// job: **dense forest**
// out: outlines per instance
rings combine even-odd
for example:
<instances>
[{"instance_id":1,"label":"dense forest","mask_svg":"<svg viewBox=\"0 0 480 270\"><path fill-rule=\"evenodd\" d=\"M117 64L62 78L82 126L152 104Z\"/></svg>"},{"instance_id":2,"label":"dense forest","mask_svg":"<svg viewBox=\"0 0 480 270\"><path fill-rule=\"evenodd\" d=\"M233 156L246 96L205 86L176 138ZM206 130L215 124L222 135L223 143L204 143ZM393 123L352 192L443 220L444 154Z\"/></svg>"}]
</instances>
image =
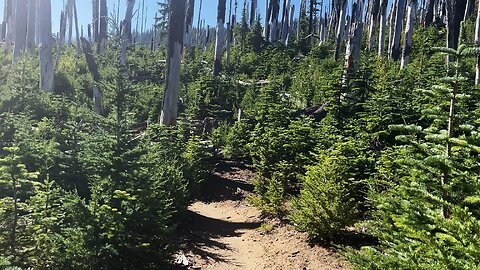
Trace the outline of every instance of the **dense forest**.
<instances>
[{"instance_id":1,"label":"dense forest","mask_svg":"<svg viewBox=\"0 0 480 270\"><path fill-rule=\"evenodd\" d=\"M41 0L5 0L3 21L0 30L0 269L169 269L176 251L187 206L202 193L202 184L218 159L243 161L256 172L255 195L248 199L267 217L278 219L308 234L313 244L333 246L356 269L478 269L480 265L480 98L480 1L466 0L302 0L297 8L290 0L268 0L263 8L254 0L175 0L158 3L154 26L146 27L140 1L124 0L127 9L109 12L106 0L92 0L92 22L85 31L78 24L76 0L64 0L60 22L52 21L52 5L61 1ZM200 13L214 5L218 12L216 27L209 27ZM344 239L360 236L364 240L355 248ZM60 32L52 35L52 24L60 24Z\"/></svg>"}]
</instances>

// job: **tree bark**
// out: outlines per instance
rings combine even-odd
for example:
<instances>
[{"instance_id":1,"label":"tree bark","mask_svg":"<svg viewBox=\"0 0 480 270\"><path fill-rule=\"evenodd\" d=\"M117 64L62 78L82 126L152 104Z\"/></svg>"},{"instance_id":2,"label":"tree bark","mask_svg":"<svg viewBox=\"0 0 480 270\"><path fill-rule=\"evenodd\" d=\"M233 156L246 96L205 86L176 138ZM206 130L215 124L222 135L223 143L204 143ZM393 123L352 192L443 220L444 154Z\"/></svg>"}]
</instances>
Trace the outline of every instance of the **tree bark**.
<instances>
[{"instance_id":1,"label":"tree bark","mask_svg":"<svg viewBox=\"0 0 480 270\"><path fill-rule=\"evenodd\" d=\"M475 46L479 47L480 45L480 0L478 2L479 9L478 7L477 14L475 30ZM480 54L478 57L477 55L476 72L475 81L475 85L479 85L480 83Z\"/></svg>"},{"instance_id":2,"label":"tree bark","mask_svg":"<svg viewBox=\"0 0 480 270\"><path fill-rule=\"evenodd\" d=\"M213 76L218 76L222 69L222 59L224 46L225 32L224 24L225 22L226 4L226 0L219 0L218 5L217 21L216 34L216 39L215 50L214 61ZM183 39L182 42L183 44Z\"/></svg>"},{"instance_id":3,"label":"tree bark","mask_svg":"<svg viewBox=\"0 0 480 270\"><path fill-rule=\"evenodd\" d=\"M289 45L292 38L292 35L294 31L294 30L291 29L294 27L294 19L295 5L291 5L290 8L289 14L290 16L289 20L289 24L286 41L285 40L285 45L288 46L288 43Z\"/></svg>"},{"instance_id":4,"label":"tree bark","mask_svg":"<svg viewBox=\"0 0 480 270\"><path fill-rule=\"evenodd\" d=\"M66 24L67 20L66 15L64 11L61 12L60 21L60 30L58 44L58 48L56 54L55 67L58 68L59 61L61 56L65 40L66 30Z\"/></svg>"},{"instance_id":5,"label":"tree bark","mask_svg":"<svg viewBox=\"0 0 480 270\"><path fill-rule=\"evenodd\" d=\"M349 75L354 72L357 67L358 62L360 57L361 46L363 33L363 21L362 23L363 5L362 0L354 0L352 7L352 15L351 17L352 25L346 48L345 59L343 84L346 86L348 85Z\"/></svg>"},{"instance_id":6,"label":"tree bark","mask_svg":"<svg viewBox=\"0 0 480 270\"><path fill-rule=\"evenodd\" d=\"M195 2L194 0L187 0L188 4L186 8L185 24L185 28L184 45L187 50L187 52L189 51L192 45L192 37L191 37L193 29L193 28L194 6Z\"/></svg>"},{"instance_id":7,"label":"tree bark","mask_svg":"<svg viewBox=\"0 0 480 270\"><path fill-rule=\"evenodd\" d=\"M40 66L40 88L46 92L52 92L53 90L54 75L53 56L52 50L53 46L52 28L51 21L51 0L38 0L38 4L37 8L39 9L38 17L39 21L39 40L40 46L39 50Z\"/></svg>"},{"instance_id":8,"label":"tree bark","mask_svg":"<svg viewBox=\"0 0 480 270\"><path fill-rule=\"evenodd\" d=\"M75 25L76 39L77 55L79 56L81 53L81 48L80 37L83 37L83 30L81 34L79 31L78 22L78 15L77 11L76 0L73 0L73 12Z\"/></svg>"},{"instance_id":9,"label":"tree bark","mask_svg":"<svg viewBox=\"0 0 480 270\"><path fill-rule=\"evenodd\" d=\"M120 65L125 67L126 63L126 56L128 48L132 40L132 35L131 31L132 25L131 20L132 20L134 5L135 7L135 0L127 0L127 6L125 14L125 17L122 23L122 44L120 56Z\"/></svg>"},{"instance_id":10,"label":"tree bark","mask_svg":"<svg viewBox=\"0 0 480 270\"><path fill-rule=\"evenodd\" d=\"M381 0L379 14L380 18L379 19L379 23L378 46L378 56L381 57L383 56L385 49L385 37L387 18L387 8L388 0Z\"/></svg>"},{"instance_id":11,"label":"tree bark","mask_svg":"<svg viewBox=\"0 0 480 270\"><path fill-rule=\"evenodd\" d=\"M290 30L290 11L291 13L290 6L290 0L285 0L283 15L282 24L282 39L281 37L282 44L287 45L287 42L288 34Z\"/></svg>"},{"instance_id":12,"label":"tree bark","mask_svg":"<svg viewBox=\"0 0 480 270\"><path fill-rule=\"evenodd\" d=\"M417 10L417 0L410 0L408 6L407 15L407 19L405 31L405 42L402 55L401 65L401 69L405 68L409 63L412 43L412 39L414 28Z\"/></svg>"},{"instance_id":13,"label":"tree bark","mask_svg":"<svg viewBox=\"0 0 480 270\"><path fill-rule=\"evenodd\" d=\"M372 51L375 45L375 34L378 22L379 16L380 4L380 0L373 0L373 3L371 3L370 12L370 21L368 37L369 42L368 43L368 51Z\"/></svg>"},{"instance_id":14,"label":"tree bark","mask_svg":"<svg viewBox=\"0 0 480 270\"><path fill-rule=\"evenodd\" d=\"M172 1L170 4L170 12L168 35L167 59L166 88L164 94L162 111L160 117L160 124L171 126L176 125L178 110L178 99L180 88L180 79L181 59L183 46L184 20L186 7L185 6L185 1ZM225 0L220 0L218 11L218 16L222 29L225 18Z\"/></svg>"},{"instance_id":15,"label":"tree bark","mask_svg":"<svg viewBox=\"0 0 480 270\"><path fill-rule=\"evenodd\" d=\"M270 42L274 42L277 41L278 37L278 19L280 8L279 0L273 0L271 1L272 9L271 23L270 36Z\"/></svg>"},{"instance_id":16,"label":"tree bark","mask_svg":"<svg viewBox=\"0 0 480 270\"><path fill-rule=\"evenodd\" d=\"M250 20L250 27L252 27L256 19L257 11L257 2L258 4L257 0L252 0L251 3Z\"/></svg>"},{"instance_id":17,"label":"tree bark","mask_svg":"<svg viewBox=\"0 0 480 270\"><path fill-rule=\"evenodd\" d=\"M27 45L27 49L29 53L33 53L33 52L35 48L36 40L35 42L36 36L36 26L37 0L29 0L28 3L28 16L27 37L27 42L26 40Z\"/></svg>"},{"instance_id":18,"label":"tree bark","mask_svg":"<svg viewBox=\"0 0 480 270\"><path fill-rule=\"evenodd\" d=\"M93 15L92 18L92 22L91 26L92 28L93 42L98 42L99 26L99 12L100 14L99 7L99 0L92 0L92 11Z\"/></svg>"},{"instance_id":19,"label":"tree bark","mask_svg":"<svg viewBox=\"0 0 480 270\"><path fill-rule=\"evenodd\" d=\"M88 68L92 76L95 83L93 87L93 92L94 108L96 113L100 115L104 115L103 98L103 93L100 89L98 84L100 83L101 78L98 70L98 66L95 60L90 42L84 38L82 38L81 41Z\"/></svg>"},{"instance_id":20,"label":"tree bark","mask_svg":"<svg viewBox=\"0 0 480 270\"><path fill-rule=\"evenodd\" d=\"M402 30L403 26L404 14L405 0L398 0L397 3L394 20L394 28L392 42L390 52L390 59L395 60L399 60L401 53L400 49L401 35Z\"/></svg>"},{"instance_id":21,"label":"tree bark","mask_svg":"<svg viewBox=\"0 0 480 270\"><path fill-rule=\"evenodd\" d=\"M264 28L264 34L265 42L268 42L270 34L270 18L272 11L272 5L270 4L269 3L270 0L265 0L266 10ZM306 0L301 0L304 1Z\"/></svg>"},{"instance_id":22,"label":"tree bark","mask_svg":"<svg viewBox=\"0 0 480 270\"><path fill-rule=\"evenodd\" d=\"M100 12L98 40L97 49L97 53L102 54L105 48L106 40L107 42L108 28L108 12L107 1L105 0L100 0Z\"/></svg>"},{"instance_id":23,"label":"tree bark","mask_svg":"<svg viewBox=\"0 0 480 270\"><path fill-rule=\"evenodd\" d=\"M16 0L15 4L16 8L15 27L15 32L14 45L15 43L13 58L14 62L17 57L18 57L25 52L27 35L27 30L28 8L28 0Z\"/></svg>"},{"instance_id":24,"label":"tree bark","mask_svg":"<svg viewBox=\"0 0 480 270\"><path fill-rule=\"evenodd\" d=\"M434 16L435 0L428 0L426 6L425 16L423 20L424 20L424 27L427 27L431 25L433 21Z\"/></svg>"},{"instance_id":25,"label":"tree bark","mask_svg":"<svg viewBox=\"0 0 480 270\"><path fill-rule=\"evenodd\" d=\"M347 9L347 2L346 0L342 0L342 6L340 12L339 21L336 34L335 43L335 47L334 58L336 62L339 58L340 50L341 48L342 38L344 35L345 24L345 20Z\"/></svg>"}]
</instances>

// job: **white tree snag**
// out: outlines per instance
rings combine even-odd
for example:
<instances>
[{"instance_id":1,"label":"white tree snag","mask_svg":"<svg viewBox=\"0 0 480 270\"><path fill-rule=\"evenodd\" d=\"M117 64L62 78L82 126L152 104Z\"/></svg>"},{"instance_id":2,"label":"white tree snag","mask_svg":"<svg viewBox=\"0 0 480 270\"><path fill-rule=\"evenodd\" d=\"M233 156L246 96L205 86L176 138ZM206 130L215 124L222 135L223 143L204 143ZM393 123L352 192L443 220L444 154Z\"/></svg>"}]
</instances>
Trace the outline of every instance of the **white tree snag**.
<instances>
[{"instance_id":1,"label":"white tree snag","mask_svg":"<svg viewBox=\"0 0 480 270\"><path fill-rule=\"evenodd\" d=\"M373 2L370 7L371 11L369 17L370 15L370 20L368 38L368 51L372 51L375 45L375 33L377 26L379 16L380 0L373 0Z\"/></svg>"},{"instance_id":2,"label":"white tree snag","mask_svg":"<svg viewBox=\"0 0 480 270\"><path fill-rule=\"evenodd\" d=\"M66 15L64 11L61 12L60 21L60 30L58 44L57 52L56 53L55 68L58 68L59 61L61 56L64 44L65 43L66 27L67 20Z\"/></svg>"},{"instance_id":3,"label":"white tree snag","mask_svg":"<svg viewBox=\"0 0 480 270\"><path fill-rule=\"evenodd\" d=\"M73 29L73 0L68 0L65 13L66 13L66 20L68 23L68 34L67 43L70 47L72 45Z\"/></svg>"},{"instance_id":4,"label":"white tree snag","mask_svg":"<svg viewBox=\"0 0 480 270\"><path fill-rule=\"evenodd\" d=\"M383 56L385 48L385 37L387 18L387 8L388 0L381 0L379 14L379 24L378 45L378 56L381 57Z\"/></svg>"},{"instance_id":5,"label":"white tree snag","mask_svg":"<svg viewBox=\"0 0 480 270\"><path fill-rule=\"evenodd\" d=\"M81 33L79 32L78 21L78 15L77 11L76 0L73 0L73 13L75 25L76 40L76 44L77 54L79 57L81 53L81 48L80 37L83 37L83 33Z\"/></svg>"},{"instance_id":6,"label":"white tree snag","mask_svg":"<svg viewBox=\"0 0 480 270\"><path fill-rule=\"evenodd\" d=\"M412 40L417 10L417 0L410 0L408 4L407 13L407 19L405 31L405 42L402 54L401 65L401 69L405 68L409 63L410 59L410 55L412 43Z\"/></svg>"},{"instance_id":7,"label":"white tree snag","mask_svg":"<svg viewBox=\"0 0 480 270\"><path fill-rule=\"evenodd\" d=\"M185 24L185 28L184 45L188 52L192 45L192 38L193 24L194 10L195 0L187 0L188 3L186 9Z\"/></svg>"},{"instance_id":8,"label":"white tree snag","mask_svg":"<svg viewBox=\"0 0 480 270\"><path fill-rule=\"evenodd\" d=\"M122 23L122 44L120 56L120 65L125 66L126 64L126 55L128 47L130 44L132 40L131 26L132 24L131 22L133 14L133 10L135 5L135 0L127 0L127 6L125 14L125 17Z\"/></svg>"},{"instance_id":9,"label":"white tree snag","mask_svg":"<svg viewBox=\"0 0 480 270\"><path fill-rule=\"evenodd\" d=\"M98 42L99 26L99 0L92 0L92 22L91 26L93 29L92 28L93 40L94 42Z\"/></svg>"},{"instance_id":10,"label":"white tree snag","mask_svg":"<svg viewBox=\"0 0 480 270\"><path fill-rule=\"evenodd\" d=\"M354 0L352 7L352 15L351 19L352 23L349 34L346 48L344 70L344 74L343 83L346 87L348 84L350 74L354 72L357 66L360 56L361 47L363 34L363 24L362 20L363 8L363 0Z\"/></svg>"},{"instance_id":11,"label":"white tree snag","mask_svg":"<svg viewBox=\"0 0 480 270\"><path fill-rule=\"evenodd\" d=\"M51 0L38 0L37 7L39 11L38 14L38 19L39 47L40 71L40 89L46 92L53 92L54 73L53 52L52 53L53 45L52 29L51 18Z\"/></svg>"},{"instance_id":12,"label":"white tree snag","mask_svg":"<svg viewBox=\"0 0 480 270\"><path fill-rule=\"evenodd\" d=\"M172 126L176 125L178 110L178 99L180 88L180 73L183 44L184 22L185 13L186 9L185 5L185 1L171 1L168 34L167 62L166 85L164 94L162 110L159 121L161 125L165 125ZM223 19L225 16L225 1L220 0L223 4Z\"/></svg>"},{"instance_id":13,"label":"white tree snag","mask_svg":"<svg viewBox=\"0 0 480 270\"><path fill-rule=\"evenodd\" d=\"M266 15L265 13L264 31L264 38L266 43L269 39L270 33L270 18L272 10L272 5L268 4L270 0L265 0L265 9ZM302 0L304 1L306 0Z\"/></svg>"},{"instance_id":14,"label":"white tree snag","mask_svg":"<svg viewBox=\"0 0 480 270\"><path fill-rule=\"evenodd\" d=\"M104 51L107 39L108 31L108 9L106 0L100 0L100 10L99 29L98 40L97 49L97 53L101 54Z\"/></svg>"},{"instance_id":15,"label":"white tree snag","mask_svg":"<svg viewBox=\"0 0 480 270\"><path fill-rule=\"evenodd\" d=\"M16 0L15 3L16 12L15 23L15 33L14 44L15 44L13 57L14 61L18 57L25 52L27 35L27 30L28 8L28 0Z\"/></svg>"},{"instance_id":16,"label":"white tree snag","mask_svg":"<svg viewBox=\"0 0 480 270\"><path fill-rule=\"evenodd\" d=\"M290 4L291 6L290 0L285 0L283 15L282 20L282 31L281 40L282 44L287 45L287 42L288 34L290 30Z\"/></svg>"},{"instance_id":17,"label":"white tree snag","mask_svg":"<svg viewBox=\"0 0 480 270\"><path fill-rule=\"evenodd\" d=\"M222 66L222 59L224 46L225 32L224 25L225 21L226 5L226 0L219 0L218 5L217 21L216 34L215 53L214 58L214 62L213 75L216 76L221 72Z\"/></svg>"},{"instance_id":18,"label":"white tree snag","mask_svg":"<svg viewBox=\"0 0 480 270\"><path fill-rule=\"evenodd\" d=\"M400 57L401 53L400 46L401 38L401 34L403 26L404 14L405 0L398 0L397 3L395 14L393 37L391 47L390 54L390 58L393 60L398 60Z\"/></svg>"},{"instance_id":19,"label":"white tree snag","mask_svg":"<svg viewBox=\"0 0 480 270\"><path fill-rule=\"evenodd\" d=\"M336 62L339 58L340 51L342 39L344 35L347 7L347 0L340 0L344 2L342 2L342 6L340 12L340 19L338 23L335 40L335 45L334 58Z\"/></svg>"},{"instance_id":20,"label":"white tree snag","mask_svg":"<svg viewBox=\"0 0 480 270\"><path fill-rule=\"evenodd\" d=\"M88 68L93 78L95 83L93 87L93 92L94 108L96 113L100 115L104 115L103 98L103 92L100 90L99 85L101 78L99 73L97 64L94 57L92 48L90 42L84 38L81 38L82 45Z\"/></svg>"},{"instance_id":21,"label":"white tree snag","mask_svg":"<svg viewBox=\"0 0 480 270\"><path fill-rule=\"evenodd\" d=\"M271 21L270 38L270 42L276 42L278 38L278 18L280 10L280 7L279 0L273 0L271 1L272 9Z\"/></svg>"},{"instance_id":22,"label":"white tree snag","mask_svg":"<svg viewBox=\"0 0 480 270\"><path fill-rule=\"evenodd\" d=\"M5 35L6 51L10 51L13 42L14 36L14 30L13 26L14 24L14 18L13 14L15 9L14 6L13 0L7 0L5 8L6 33Z\"/></svg>"},{"instance_id":23,"label":"white tree snag","mask_svg":"<svg viewBox=\"0 0 480 270\"><path fill-rule=\"evenodd\" d=\"M26 46L29 53L33 53L34 49L35 49L36 39L36 21L37 5L37 0L29 0L28 3L28 18L27 35Z\"/></svg>"},{"instance_id":24,"label":"white tree snag","mask_svg":"<svg viewBox=\"0 0 480 270\"><path fill-rule=\"evenodd\" d=\"M257 0L253 0L251 1L250 18L250 27L253 27L254 24L256 19L257 19L257 6L258 2Z\"/></svg>"},{"instance_id":25,"label":"white tree snag","mask_svg":"<svg viewBox=\"0 0 480 270\"><path fill-rule=\"evenodd\" d=\"M475 44L476 46L480 46L480 0L478 2L478 6L476 22L475 31ZM479 85L480 83L480 54L478 57L477 55L476 72L475 81L475 85Z\"/></svg>"},{"instance_id":26,"label":"white tree snag","mask_svg":"<svg viewBox=\"0 0 480 270\"><path fill-rule=\"evenodd\" d=\"M291 5L290 8L289 14L290 16L289 20L289 24L286 41L285 40L285 45L288 46L288 45L292 39L292 32L294 21L294 19L295 5Z\"/></svg>"}]
</instances>

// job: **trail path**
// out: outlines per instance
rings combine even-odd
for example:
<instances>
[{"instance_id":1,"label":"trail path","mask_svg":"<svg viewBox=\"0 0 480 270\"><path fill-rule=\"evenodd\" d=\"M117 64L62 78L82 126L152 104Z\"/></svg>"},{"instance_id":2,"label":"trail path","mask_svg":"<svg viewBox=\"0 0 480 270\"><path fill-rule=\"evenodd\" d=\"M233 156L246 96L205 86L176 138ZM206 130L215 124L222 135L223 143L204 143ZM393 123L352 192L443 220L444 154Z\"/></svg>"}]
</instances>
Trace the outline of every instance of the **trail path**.
<instances>
[{"instance_id":1,"label":"trail path","mask_svg":"<svg viewBox=\"0 0 480 270\"><path fill-rule=\"evenodd\" d=\"M251 182L255 176L252 172L238 164L222 161L216 167L215 173L204 185L203 198L190 206L187 221L189 229L187 233L187 249L179 256L188 259L188 266L184 269L230 270L245 269L257 270L268 269L283 269L287 270L304 269L350 269L345 261L332 251L322 247L308 245L306 234L297 232L289 226L272 221L262 220L260 213L255 207L249 205L246 200L253 190Z\"/></svg>"}]
</instances>

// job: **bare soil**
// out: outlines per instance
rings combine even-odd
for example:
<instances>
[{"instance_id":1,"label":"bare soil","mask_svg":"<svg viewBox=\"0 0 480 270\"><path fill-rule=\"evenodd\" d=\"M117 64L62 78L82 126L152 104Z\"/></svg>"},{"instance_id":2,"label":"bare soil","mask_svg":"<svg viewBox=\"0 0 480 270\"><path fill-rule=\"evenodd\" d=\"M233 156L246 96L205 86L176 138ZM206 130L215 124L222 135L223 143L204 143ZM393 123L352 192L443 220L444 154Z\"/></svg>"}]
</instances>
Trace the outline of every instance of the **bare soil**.
<instances>
[{"instance_id":1,"label":"bare soil","mask_svg":"<svg viewBox=\"0 0 480 270\"><path fill-rule=\"evenodd\" d=\"M232 270L243 269L253 269L257 270L270 269L350 269L348 263L331 249L309 244L306 234L295 231L291 226L283 224L277 221L262 219L261 214L256 208L248 204L246 198L252 194L253 188L251 182L255 177L254 173L238 163L221 161L217 164L215 172L209 180L205 183L201 199L190 206L187 220L188 230L186 238L186 249L176 255L178 264L185 264L184 269Z\"/></svg>"}]
</instances>

